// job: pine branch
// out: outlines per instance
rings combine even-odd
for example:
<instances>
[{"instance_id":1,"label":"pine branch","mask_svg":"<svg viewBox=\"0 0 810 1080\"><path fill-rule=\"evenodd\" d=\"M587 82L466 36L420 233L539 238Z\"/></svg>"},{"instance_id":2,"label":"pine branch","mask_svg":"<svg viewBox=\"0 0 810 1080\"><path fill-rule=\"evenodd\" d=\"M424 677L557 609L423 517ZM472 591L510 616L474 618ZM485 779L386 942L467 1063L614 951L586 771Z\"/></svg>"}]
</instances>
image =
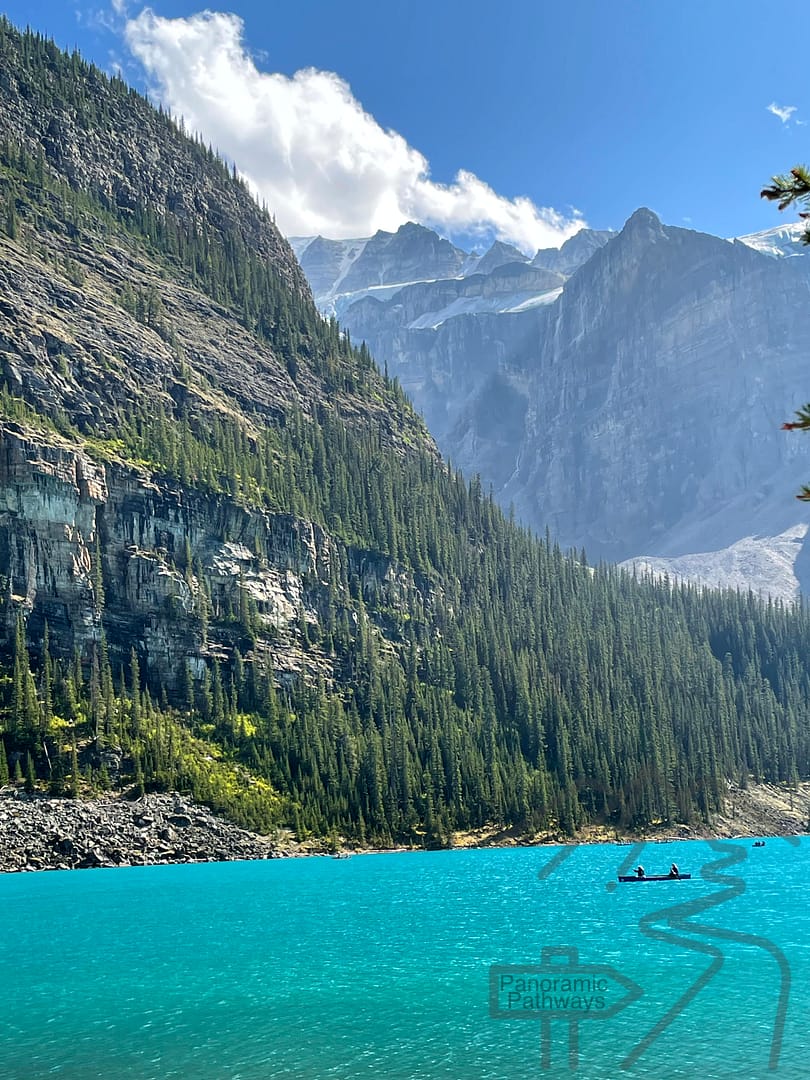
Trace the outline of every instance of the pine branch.
<instances>
[{"instance_id":1,"label":"pine branch","mask_svg":"<svg viewBox=\"0 0 810 1080\"><path fill-rule=\"evenodd\" d=\"M791 422L787 422L782 425L782 430L805 430L810 428L810 402L795 412L797 419Z\"/></svg>"}]
</instances>

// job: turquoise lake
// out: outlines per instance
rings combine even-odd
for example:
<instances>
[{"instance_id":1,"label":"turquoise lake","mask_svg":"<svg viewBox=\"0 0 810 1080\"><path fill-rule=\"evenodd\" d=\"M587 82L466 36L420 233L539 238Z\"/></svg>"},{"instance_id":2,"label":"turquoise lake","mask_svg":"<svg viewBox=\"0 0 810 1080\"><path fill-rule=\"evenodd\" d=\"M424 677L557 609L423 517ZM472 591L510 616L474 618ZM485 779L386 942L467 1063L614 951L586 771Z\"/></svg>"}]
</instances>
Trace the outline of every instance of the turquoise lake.
<instances>
[{"instance_id":1,"label":"turquoise lake","mask_svg":"<svg viewBox=\"0 0 810 1080\"><path fill-rule=\"evenodd\" d=\"M810 925L808 845L772 839L756 850L750 840L619 846L433 852L0 876L4 966L0 1022L0 1076L5 1080L164 1080L265 1080L269 1078L523 1078L535 1076L702 1078L810 1077ZM692 881L615 885L616 874L641 860L649 873L665 873L674 859ZM521 977L560 991L555 1019L543 1021L530 982L519 992ZM577 1002L561 994L578 969ZM569 1037L579 1052L569 1058Z\"/></svg>"}]
</instances>

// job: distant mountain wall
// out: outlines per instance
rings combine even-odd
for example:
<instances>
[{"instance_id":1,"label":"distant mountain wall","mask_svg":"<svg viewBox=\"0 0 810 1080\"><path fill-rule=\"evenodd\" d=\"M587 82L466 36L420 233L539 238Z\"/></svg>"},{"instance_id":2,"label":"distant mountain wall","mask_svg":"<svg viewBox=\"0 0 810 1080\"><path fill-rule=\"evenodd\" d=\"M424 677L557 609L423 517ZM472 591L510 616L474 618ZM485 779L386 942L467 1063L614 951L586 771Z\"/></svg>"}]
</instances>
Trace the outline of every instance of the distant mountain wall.
<instances>
[{"instance_id":1,"label":"distant mountain wall","mask_svg":"<svg viewBox=\"0 0 810 1080\"><path fill-rule=\"evenodd\" d=\"M640 209L618 234L583 230L561 248L503 262L499 244L482 257L454 254L454 274L437 278L435 234L411 225L375 244L376 259L346 257L352 242L343 241L343 275L311 277L320 308L338 315L355 340L365 339L380 364L399 379L426 420L443 453L467 472L479 472L504 506L513 505L524 523L550 532L563 546L584 547L591 558L620 561L649 556L648 566L719 585L748 583L754 590L790 598L800 590L808 510L792 496L810 473L807 445L779 428L808 394L810 263L795 242L795 228L782 227L734 241L663 225L650 210ZM308 276L322 241L297 242L302 266ZM743 540L750 558L722 554ZM394 263L400 246L408 252L401 274ZM425 245L423 272L416 253L417 242ZM701 556L671 567L668 558Z\"/></svg>"}]
</instances>

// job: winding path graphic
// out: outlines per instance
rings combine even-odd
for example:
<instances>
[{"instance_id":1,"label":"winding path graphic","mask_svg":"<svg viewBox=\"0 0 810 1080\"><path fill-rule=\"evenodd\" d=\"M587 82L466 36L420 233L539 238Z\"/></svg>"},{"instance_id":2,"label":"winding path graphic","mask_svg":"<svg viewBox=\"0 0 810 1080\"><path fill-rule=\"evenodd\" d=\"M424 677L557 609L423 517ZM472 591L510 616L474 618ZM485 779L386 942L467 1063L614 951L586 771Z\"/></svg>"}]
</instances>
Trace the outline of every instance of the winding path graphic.
<instances>
[{"instance_id":1,"label":"winding path graphic","mask_svg":"<svg viewBox=\"0 0 810 1080\"><path fill-rule=\"evenodd\" d=\"M780 1056L791 983L790 966L782 950L765 937L689 921L693 918L744 893L747 885L742 878L720 872L746 861L748 853L744 845L710 839L709 846L722 857L702 867L701 876L704 880L721 887L721 891L649 913L639 920L640 932L651 939L681 946L711 957L711 962L706 969L622 1061L621 1067L626 1069L632 1066L722 968L725 958L721 949L707 942L701 942L681 935L692 934L750 945L764 950L775 960L779 971L780 984L768 1065L769 1070L776 1070ZM669 929L662 929L655 925L664 922ZM637 856L634 849L630 861L634 861Z\"/></svg>"}]
</instances>

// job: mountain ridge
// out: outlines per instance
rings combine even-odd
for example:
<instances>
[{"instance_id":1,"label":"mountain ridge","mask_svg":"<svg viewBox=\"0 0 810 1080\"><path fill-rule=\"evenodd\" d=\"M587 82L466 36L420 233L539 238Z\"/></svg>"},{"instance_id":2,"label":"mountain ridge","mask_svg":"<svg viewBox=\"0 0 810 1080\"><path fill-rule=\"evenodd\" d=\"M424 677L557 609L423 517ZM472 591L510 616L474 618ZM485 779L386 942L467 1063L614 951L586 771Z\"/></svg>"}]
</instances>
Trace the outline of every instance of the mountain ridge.
<instances>
[{"instance_id":1,"label":"mountain ridge","mask_svg":"<svg viewBox=\"0 0 810 1080\"><path fill-rule=\"evenodd\" d=\"M59 61L64 54L46 37L32 47L25 36L17 49L8 28L0 38L4 108L0 116L0 138L13 141L33 157L39 170L45 168L75 189L88 190L108 211L132 213L140 201L157 214L172 213L184 221L240 231L243 240L272 262L287 284L298 292L309 295L309 287L286 240L232 171L232 184L224 185L216 181L231 170L210 148L190 138L163 112L114 74L111 78L73 52L68 66ZM44 49L48 66L44 74L32 74L26 49ZM138 151L145 137L150 139L150 155Z\"/></svg>"},{"instance_id":2,"label":"mountain ridge","mask_svg":"<svg viewBox=\"0 0 810 1080\"><path fill-rule=\"evenodd\" d=\"M447 465L399 385L332 319L322 319L270 217L255 205L235 221L213 211L249 198L233 174L177 130L182 153L164 178L150 172L159 113L138 129L143 100L41 37L0 22L9 115L25 117L58 89L87 133L72 181L61 169L73 128L43 134L41 146L6 135L0 145L0 784L74 797L112 788L122 792L181 791L251 827L375 844L446 845L453 834L498 822L522 835L573 834L587 822L635 829L653 821L696 823L721 808L729 779L750 775L783 783L810 769L806 694L810 614L732 594L709 594L590 565L507 519L478 481ZM130 109L136 161L125 206L95 182L121 113ZM205 171L199 190L176 169L193 160ZM266 237L266 253L247 242L254 225ZM550 273L520 263L521 276Z\"/></svg>"}]
</instances>

